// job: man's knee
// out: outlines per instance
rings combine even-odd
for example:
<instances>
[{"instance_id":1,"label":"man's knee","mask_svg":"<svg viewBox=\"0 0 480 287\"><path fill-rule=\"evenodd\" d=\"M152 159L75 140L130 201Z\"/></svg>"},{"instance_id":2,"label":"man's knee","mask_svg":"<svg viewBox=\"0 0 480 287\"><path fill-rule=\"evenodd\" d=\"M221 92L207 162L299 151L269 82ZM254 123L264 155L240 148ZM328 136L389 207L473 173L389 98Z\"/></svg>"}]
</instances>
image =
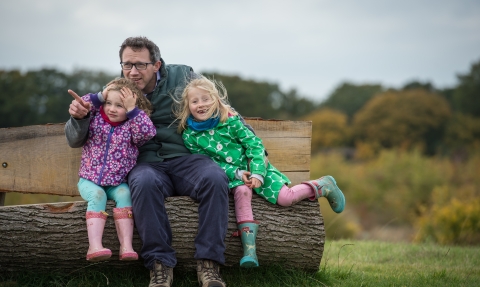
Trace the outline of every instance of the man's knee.
<instances>
[{"instance_id":1,"label":"man's knee","mask_svg":"<svg viewBox=\"0 0 480 287\"><path fill-rule=\"evenodd\" d=\"M214 184L219 184L224 186L228 186L228 178L226 175L225 171L219 167L216 163L212 161L213 164L212 164L203 170L207 171L203 173L203 179Z\"/></svg>"},{"instance_id":2,"label":"man's knee","mask_svg":"<svg viewBox=\"0 0 480 287\"><path fill-rule=\"evenodd\" d=\"M216 166L214 166L204 169L204 172L200 175L198 184L196 188L198 193L197 192L197 196L206 198L213 197L217 197L219 201L222 198L227 198L230 191L228 185L228 178L223 170L215 163Z\"/></svg>"},{"instance_id":3,"label":"man's knee","mask_svg":"<svg viewBox=\"0 0 480 287\"><path fill-rule=\"evenodd\" d=\"M153 180L156 176L155 171L153 168L148 165L136 165L130 172L128 176L128 184L132 192L132 193L137 190L150 187L155 181Z\"/></svg>"}]
</instances>

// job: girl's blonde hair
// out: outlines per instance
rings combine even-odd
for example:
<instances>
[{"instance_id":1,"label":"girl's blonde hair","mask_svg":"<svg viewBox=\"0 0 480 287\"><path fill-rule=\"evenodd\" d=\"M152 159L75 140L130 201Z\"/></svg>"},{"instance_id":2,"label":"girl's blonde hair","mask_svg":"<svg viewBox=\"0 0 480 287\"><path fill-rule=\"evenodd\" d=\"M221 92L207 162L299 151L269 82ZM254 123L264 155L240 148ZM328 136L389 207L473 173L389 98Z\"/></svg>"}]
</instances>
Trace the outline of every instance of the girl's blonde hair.
<instances>
[{"instance_id":1,"label":"girl's blonde hair","mask_svg":"<svg viewBox=\"0 0 480 287\"><path fill-rule=\"evenodd\" d=\"M219 117L221 123L226 121L230 115L235 115L237 114L228 103L227 96L227 92L223 84L209 79L202 75L200 75L190 81L182 92L180 99L174 99L175 104L174 113L178 121L179 121L177 131L180 133L187 128L187 120L191 113L190 112L188 100L188 94L191 89L196 88L201 89L208 92L213 102L207 112L208 118L215 117Z\"/></svg>"},{"instance_id":2,"label":"girl's blonde hair","mask_svg":"<svg viewBox=\"0 0 480 287\"><path fill-rule=\"evenodd\" d=\"M144 111L148 116L150 116L153 110L153 106L149 100L144 96L141 90L137 87L135 83L125 78L116 78L108 83L107 86L109 91L119 91L124 87L129 88L136 96L137 97L136 102L136 106L140 109Z\"/></svg>"}]
</instances>

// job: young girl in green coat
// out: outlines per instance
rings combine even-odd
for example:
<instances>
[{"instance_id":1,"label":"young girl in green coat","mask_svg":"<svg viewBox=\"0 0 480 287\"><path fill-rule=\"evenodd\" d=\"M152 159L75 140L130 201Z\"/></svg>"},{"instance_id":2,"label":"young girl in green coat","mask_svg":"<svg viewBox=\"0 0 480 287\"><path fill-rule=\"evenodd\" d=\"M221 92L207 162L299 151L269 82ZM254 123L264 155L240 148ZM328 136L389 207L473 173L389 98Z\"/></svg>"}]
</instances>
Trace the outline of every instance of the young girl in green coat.
<instances>
[{"instance_id":1,"label":"young girl in green coat","mask_svg":"<svg viewBox=\"0 0 480 287\"><path fill-rule=\"evenodd\" d=\"M240 267L254 267L258 266L255 243L258 227L258 222L254 220L251 204L252 189L269 202L283 206L290 206L304 199L316 200L320 197L326 197L332 208L336 213L343 212L345 204L345 198L342 192L337 186L333 176L324 176L318 179L307 181L289 188L290 180L266 160L264 147L261 139L245 126L238 114L227 104L227 92L223 86L202 76L188 83L180 99L176 101L176 115L179 121L178 132L184 132L182 136L186 147L194 154L203 154L209 156L224 169L229 180L229 185L234 196L237 225L240 232L245 256L240 260Z\"/></svg>"}]
</instances>

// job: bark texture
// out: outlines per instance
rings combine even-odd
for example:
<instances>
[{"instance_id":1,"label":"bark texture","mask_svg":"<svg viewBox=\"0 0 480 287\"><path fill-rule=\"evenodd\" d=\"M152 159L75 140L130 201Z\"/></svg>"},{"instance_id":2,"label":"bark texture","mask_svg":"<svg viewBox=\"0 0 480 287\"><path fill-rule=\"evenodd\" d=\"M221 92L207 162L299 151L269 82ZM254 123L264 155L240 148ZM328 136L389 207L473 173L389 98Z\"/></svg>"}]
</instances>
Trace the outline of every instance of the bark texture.
<instances>
[{"instance_id":1,"label":"bark texture","mask_svg":"<svg viewBox=\"0 0 480 287\"><path fill-rule=\"evenodd\" d=\"M143 266L142 260L131 262L122 262L118 260L119 245L112 216L108 217L103 240L104 246L112 250L113 256L109 261L91 264L85 260L88 243L85 221L86 202L79 201L75 202L25 205L0 207L0 271L19 271L27 269L47 272L54 271L70 271L99 264L120 268L134 265ZM256 220L261 221L257 241L257 254L261 265L279 264L289 267L302 268L308 270L318 270L324 249L325 235L323 219L321 215L318 202L302 201L291 207L282 207L268 203L263 199L254 195L252 204ZM177 252L178 264L176 268L195 268L194 251L194 239L197 232L198 216L198 205L187 197L175 197L167 199L166 204L173 233L173 245ZM229 226L226 240L226 266L237 266L243 254L240 238L231 236L236 228L232 197L230 203ZM134 236L134 248L138 253L142 244L136 230ZM107 208L107 213L112 214L113 202L109 201Z\"/></svg>"}]
</instances>

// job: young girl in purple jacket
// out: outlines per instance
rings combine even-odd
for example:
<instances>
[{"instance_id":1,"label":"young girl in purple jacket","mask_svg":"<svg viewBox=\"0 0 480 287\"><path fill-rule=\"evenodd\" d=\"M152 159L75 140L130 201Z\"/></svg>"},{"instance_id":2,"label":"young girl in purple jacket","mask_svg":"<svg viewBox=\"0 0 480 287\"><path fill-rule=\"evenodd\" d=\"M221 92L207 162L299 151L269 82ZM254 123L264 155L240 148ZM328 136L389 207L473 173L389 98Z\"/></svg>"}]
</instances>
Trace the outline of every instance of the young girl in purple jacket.
<instances>
[{"instance_id":1,"label":"young girl in purple jacket","mask_svg":"<svg viewBox=\"0 0 480 287\"><path fill-rule=\"evenodd\" d=\"M102 240L105 223L108 215L105 210L107 200L111 199L116 202L116 206L113 210L113 214L120 246L119 260L137 260L138 256L132 246L133 229L134 227L130 191L126 181L127 174L134 166L139 153L138 148L156 135L156 129L149 117L152 110L152 105L135 84L124 78L114 80L107 84L107 92L95 94L88 94L80 98L73 90L67 91L91 113L88 137L83 147L79 175L78 189L83 199L88 201L86 217L89 247L86 257L87 261L101 261L110 258L112 254L111 250L103 247Z\"/></svg>"}]
</instances>

